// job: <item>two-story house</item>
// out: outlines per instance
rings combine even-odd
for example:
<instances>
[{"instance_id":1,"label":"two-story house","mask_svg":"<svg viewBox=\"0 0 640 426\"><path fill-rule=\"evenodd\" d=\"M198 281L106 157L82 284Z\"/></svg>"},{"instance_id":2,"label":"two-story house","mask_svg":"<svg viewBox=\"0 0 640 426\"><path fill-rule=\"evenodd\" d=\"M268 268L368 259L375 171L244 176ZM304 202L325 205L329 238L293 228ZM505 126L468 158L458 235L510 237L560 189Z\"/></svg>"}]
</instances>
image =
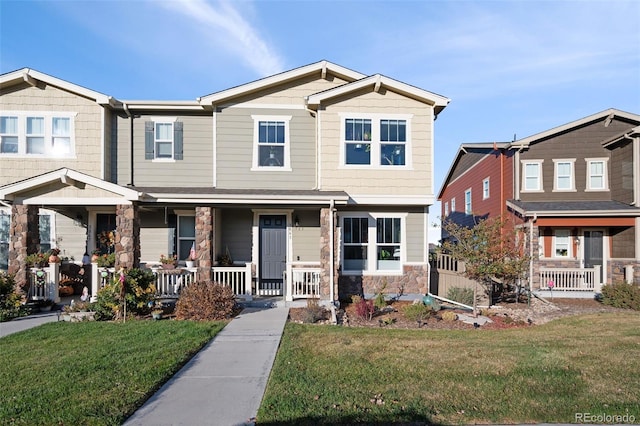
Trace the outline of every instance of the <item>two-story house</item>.
<instances>
[{"instance_id":1,"label":"two-story house","mask_svg":"<svg viewBox=\"0 0 640 426\"><path fill-rule=\"evenodd\" d=\"M528 238L532 259L529 272L531 288L541 292L555 291L555 295L589 295L599 291L600 285L625 280L640 284L640 115L610 109L522 139L506 143L461 145L444 181L438 197L442 204L441 214L443 219L470 226L478 219L500 215L511 218L522 227Z\"/></svg>"},{"instance_id":2,"label":"two-story house","mask_svg":"<svg viewBox=\"0 0 640 426\"><path fill-rule=\"evenodd\" d=\"M311 282L318 285L312 293L333 301L351 294L372 293L385 282L389 292L425 293L428 287L428 212L435 199L433 187L434 120L450 99L378 74L367 76L325 60L188 101L119 100L26 68L0 76L0 242L9 271L24 277L24 259L27 254L54 246L77 258L95 248L104 248L104 234L114 230L117 268L156 263L160 256L175 254L184 261L195 248L198 280L220 280L221 259L231 257L234 265L250 272L252 295L308 295L310 290L297 288Z\"/></svg>"}]
</instances>

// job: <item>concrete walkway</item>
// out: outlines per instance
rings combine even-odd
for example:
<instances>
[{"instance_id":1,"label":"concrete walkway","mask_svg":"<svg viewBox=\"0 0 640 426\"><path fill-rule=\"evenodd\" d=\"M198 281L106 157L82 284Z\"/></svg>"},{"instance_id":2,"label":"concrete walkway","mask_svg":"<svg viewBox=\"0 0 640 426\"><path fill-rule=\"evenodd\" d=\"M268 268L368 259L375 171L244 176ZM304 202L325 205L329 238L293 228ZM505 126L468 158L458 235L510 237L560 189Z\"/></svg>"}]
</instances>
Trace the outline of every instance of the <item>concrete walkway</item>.
<instances>
[{"instance_id":1,"label":"concrete walkway","mask_svg":"<svg viewBox=\"0 0 640 426\"><path fill-rule=\"evenodd\" d=\"M40 313L24 317L17 318L7 322L0 322L0 338L17 332L25 330L50 322L54 322L58 321L58 317L59 311L50 311L52 312Z\"/></svg>"},{"instance_id":2,"label":"concrete walkway","mask_svg":"<svg viewBox=\"0 0 640 426\"><path fill-rule=\"evenodd\" d=\"M288 307L275 307L273 308L246 308L235 318L206 346L177 373L153 396L124 423L128 426L137 425L218 425L223 426L252 425L262 399L288 314Z\"/></svg>"}]
</instances>

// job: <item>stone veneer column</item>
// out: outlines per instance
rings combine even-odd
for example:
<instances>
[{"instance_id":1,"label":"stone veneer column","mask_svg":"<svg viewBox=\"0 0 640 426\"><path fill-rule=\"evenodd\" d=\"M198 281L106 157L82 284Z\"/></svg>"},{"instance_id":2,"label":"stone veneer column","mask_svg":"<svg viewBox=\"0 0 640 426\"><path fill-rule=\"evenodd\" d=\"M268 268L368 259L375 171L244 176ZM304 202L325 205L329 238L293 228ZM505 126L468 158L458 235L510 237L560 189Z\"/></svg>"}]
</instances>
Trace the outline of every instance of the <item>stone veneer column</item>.
<instances>
[{"instance_id":1,"label":"stone veneer column","mask_svg":"<svg viewBox=\"0 0 640 426\"><path fill-rule=\"evenodd\" d=\"M115 248L116 257L115 266L116 269L125 268L129 269L139 267L140 253L140 225L138 209L137 205L132 204L130 205L116 205L116 225Z\"/></svg>"},{"instance_id":2,"label":"stone veneer column","mask_svg":"<svg viewBox=\"0 0 640 426\"><path fill-rule=\"evenodd\" d=\"M329 299L331 286L334 285L334 301L338 299L338 290L336 284L338 281L338 269L339 261L335 255L338 242L335 239L338 235L335 231L336 227L336 220L334 220L334 226L333 233L330 227L330 216L332 213L330 208L322 208L320 211L320 264L321 271L320 276L320 297L324 299ZM330 239L332 234L334 238L334 280L331 284L330 261L331 263L331 250Z\"/></svg>"},{"instance_id":3,"label":"stone veneer column","mask_svg":"<svg viewBox=\"0 0 640 426\"><path fill-rule=\"evenodd\" d=\"M214 246L214 211L213 207L201 206L196 208L195 226L196 238L196 247L197 271L196 280L203 282L211 282L213 277L212 273Z\"/></svg>"},{"instance_id":4,"label":"stone veneer column","mask_svg":"<svg viewBox=\"0 0 640 426\"><path fill-rule=\"evenodd\" d=\"M12 208L10 229L9 232L9 249L8 272L15 275L16 284L16 288L21 294L28 283L28 269L26 265L26 258L28 254L36 253L38 251L39 239L39 219L38 215L39 207L30 205L13 205Z\"/></svg>"}]
</instances>

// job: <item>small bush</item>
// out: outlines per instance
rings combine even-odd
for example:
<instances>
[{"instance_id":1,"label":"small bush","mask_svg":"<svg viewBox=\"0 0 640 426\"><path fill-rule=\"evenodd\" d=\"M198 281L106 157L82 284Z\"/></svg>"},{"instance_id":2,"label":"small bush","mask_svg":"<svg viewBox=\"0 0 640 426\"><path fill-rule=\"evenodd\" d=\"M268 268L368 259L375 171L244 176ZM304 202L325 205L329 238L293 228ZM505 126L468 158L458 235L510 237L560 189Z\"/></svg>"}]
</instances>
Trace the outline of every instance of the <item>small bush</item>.
<instances>
[{"instance_id":1,"label":"small bush","mask_svg":"<svg viewBox=\"0 0 640 426\"><path fill-rule=\"evenodd\" d=\"M20 308L21 304L21 297L15 290L15 281L12 275L10 275L0 272L0 322L8 321L21 315L22 313Z\"/></svg>"},{"instance_id":2,"label":"small bush","mask_svg":"<svg viewBox=\"0 0 640 426\"><path fill-rule=\"evenodd\" d=\"M376 293L374 299L374 305L376 309L380 310L384 309L387 305L385 298L385 294L384 293L387 287L387 282L385 278L381 286Z\"/></svg>"},{"instance_id":3,"label":"small bush","mask_svg":"<svg viewBox=\"0 0 640 426\"><path fill-rule=\"evenodd\" d=\"M176 305L175 313L177 319L184 320L199 320L206 321L223 320L231 318L239 312L239 308L236 302L235 297L231 289L216 283L197 282L190 285L183 290Z\"/></svg>"},{"instance_id":4,"label":"small bush","mask_svg":"<svg viewBox=\"0 0 640 426\"><path fill-rule=\"evenodd\" d=\"M455 312L451 311L446 311L441 314L441 316L442 320L450 322L456 321L458 318L457 314Z\"/></svg>"},{"instance_id":5,"label":"small bush","mask_svg":"<svg viewBox=\"0 0 640 426\"><path fill-rule=\"evenodd\" d=\"M356 315L360 318L364 320L368 320L370 321L373 317L374 312L375 314L375 308L373 300L367 300L363 298L359 298L358 302L355 303Z\"/></svg>"},{"instance_id":6,"label":"small bush","mask_svg":"<svg viewBox=\"0 0 640 426\"><path fill-rule=\"evenodd\" d=\"M308 298L307 301L307 305L303 312L302 319L302 323L314 323L320 320L325 318L325 311L324 307L320 306L318 298Z\"/></svg>"},{"instance_id":7,"label":"small bush","mask_svg":"<svg viewBox=\"0 0 640 426\"><path fill-rule=\"evenodd\" d=\"M451 300L470 306L472 306L474 301L474 293L473 289L457 287L453 287L448 290L446 297Z\"/></svg>"},{"instance_id":8,"label":"small bush","mask_svg":"<svg viewBox=\"0 0 640 426\"><path fill-rule=\"evenodd\" d=\"M422 303L416 303L414 304L406 305L403 309L403 315L409 320L416 321L420 327L431 314L431 309Z\"/></svg>"},{"instance_id":9,"label":"small bush","mask_svg":"<svg viewBox=\"0 0 640 426\"><path fill-rule=\"evenodd\" d=\"M143 315L148 314L155 298L155 277L151 271L136 268L126 272L125 281L125 295L127 315ZM95 316L96 320L107 320L120 319L124 315L121 297L121 284L119 274L116 274L112 282L106 285L98 291L96 303L92 305L91 309L96 312Z\"/></svg>"},{"instance_id":10,"label":"small bush","mask_svg":"<svg viewBox=\"0 0 640 426\"><path fill-rule=\"evenodd\" d=\"M621 282L608 285L602 286L602 303L618 308L632 309L635 310L640 310L640 286Z\"/></svg>"}]
</instances>

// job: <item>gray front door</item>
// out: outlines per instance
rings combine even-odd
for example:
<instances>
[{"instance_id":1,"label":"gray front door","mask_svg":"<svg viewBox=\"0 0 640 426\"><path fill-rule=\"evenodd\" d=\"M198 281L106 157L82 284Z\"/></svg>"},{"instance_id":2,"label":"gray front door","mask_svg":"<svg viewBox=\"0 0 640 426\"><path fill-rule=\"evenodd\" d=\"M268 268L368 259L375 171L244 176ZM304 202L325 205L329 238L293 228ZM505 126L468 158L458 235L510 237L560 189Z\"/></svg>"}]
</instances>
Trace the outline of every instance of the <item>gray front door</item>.
<instances>
[{"instance_id":1,"label":"gray front door","mask_svg":"<svg viewBox=\"0 0 640 426\"><path fill-rule=\"evenodd\" d=\"M282 215L264 215L260 217L260 263L258 289L258 295L283 295L283 275L286 265L286 216Z\"/></svg>"},{"instance_id":2,"label":"gray front door","mask_svg":"<svg viewBox=\"0 0 640 426\"><path fill-rule=\"evenodd\" d=\"M592 268L598 264L600 267L600 281L602 284L603 264L603 231L599 230L594 230L590 231L584 231L584 254L585 268Z\"/></svg>"}]
</instances>

